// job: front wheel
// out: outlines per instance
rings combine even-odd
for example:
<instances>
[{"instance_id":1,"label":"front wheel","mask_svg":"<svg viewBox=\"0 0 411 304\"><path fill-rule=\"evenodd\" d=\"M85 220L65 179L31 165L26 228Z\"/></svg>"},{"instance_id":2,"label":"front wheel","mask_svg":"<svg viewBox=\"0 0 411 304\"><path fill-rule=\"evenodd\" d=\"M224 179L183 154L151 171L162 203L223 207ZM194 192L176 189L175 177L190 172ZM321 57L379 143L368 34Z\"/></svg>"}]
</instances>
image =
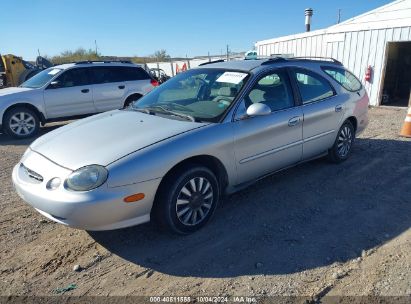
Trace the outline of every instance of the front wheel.
<instances>
[{"instance_id":1,"label":"front wheel","mask_svg":"<svg viewBox=\"0 0 411 304\"><path fill-rule=\"evenodd\" d=\"M194 166L177 172L165 180L160 189L152 213L155 220L161 227L178 234L186 234L191 233L201 228L209 221L215 210L219 200L220 191L217 180L213 172L207 168L202 166Z\"/></svg>"},{"instance_id":2,"label":"front wheel","mask_svg":"<svg viewBox=\"0 0 411 304\"><path fill-rule=\"evenodd\" d=\"M18 139L28 138L34 136L39 130L39 119L36 113L30 109L25 107L18 107L13 109L12 109L6 113L5 117L3 122L5 131L8 135Z\"/></svg>"},{"instance_id":3,"label":"front wheel","mask_svg":"<svg viewBox=\"0 0 411 304\"><path fill-rule=\"evenodd\" d=\"M346 160L350 155L355 136L353 124L349 121L345 121L339 130L335 141L333 147L329 150L328 154L329 158L332 162L339 163Z\"/></svg>"}]
</instances>

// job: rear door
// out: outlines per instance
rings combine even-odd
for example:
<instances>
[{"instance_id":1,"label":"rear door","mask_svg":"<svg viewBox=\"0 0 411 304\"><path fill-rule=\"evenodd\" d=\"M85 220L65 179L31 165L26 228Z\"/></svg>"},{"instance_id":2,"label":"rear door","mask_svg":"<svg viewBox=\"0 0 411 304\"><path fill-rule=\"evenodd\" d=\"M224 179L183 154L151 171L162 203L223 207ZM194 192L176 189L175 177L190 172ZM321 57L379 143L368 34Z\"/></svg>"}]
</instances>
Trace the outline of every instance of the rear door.
<instances>
[{"instance_id":1,"label":"rear door","mask_svg":"<svg viewBox=\"0 0 411 304\"><path fill-rule=\"evenodd\" d=\"M344 108L344 97L337 95L331 84L322 76L312 71L300 68L294 68L291 73L294 81L296 82L302 103L302 109L304 117L303 122L303 159L308 159L328 150L333 145L343 116Z\"/></svg>"},{"instance_id":2,"label":"rear door","mask_svg":"<svg viewBox=\"0 0 411 304\"><path fill-rule=\"evenodd\" d=\"M55 118L78 115L91 114L96 112L93 101L92 85L90 84L90 80L88 72L88 68L73 68L65 71L52 82L56 85L49 85L44 91L44 99L47 117L48 118Z\"/></svg>"},{"instance_id":3,"label":"rear door","mask_svg":"<svg viewBox=\"0 0 411 304\"><path fill-rule=\"evenodd\" d=\"M118 67L123 75L123 79L125 79L126 83L126 92L127 96L132 95L130 94L137 93L143 95L149 92L154 88L151 82L151 76L145 70L140 67L125 66L123 67Z\"/></svg>"},{"instance_id":4,"label":"rear door","mask_svg":"<svg viewBox=\"0 0 411 304\"><path fill-rule=\"evenodd\" d=\"M240 106L239 112L245 112L245 109L253 103L263 103L270 107L272 111L270 115L241 119L236 114L236 120L234 123L234 150L237 164L238 176L237 182L240 184L257 178L269 173L296 163L300 161L302 156L302 111L300 106L296 105L288 74L285 69L277 69L269 72L260 77L246 96Z\"/></svg>"},{"instance_id":5,"label":"rear door","mask_svg":"<svg viewBox=\"0 0 411 304\"><path fill-rule=\"evenodd\" d=\"M102 112L110 110L122 108L124 100L127 88L126 87L126 81L125 76L121 71L120 67L114 66L97 66L91 68L92 79L93 83L93 90L94 104L98 112Z\"/></svg>"}]
</instances>

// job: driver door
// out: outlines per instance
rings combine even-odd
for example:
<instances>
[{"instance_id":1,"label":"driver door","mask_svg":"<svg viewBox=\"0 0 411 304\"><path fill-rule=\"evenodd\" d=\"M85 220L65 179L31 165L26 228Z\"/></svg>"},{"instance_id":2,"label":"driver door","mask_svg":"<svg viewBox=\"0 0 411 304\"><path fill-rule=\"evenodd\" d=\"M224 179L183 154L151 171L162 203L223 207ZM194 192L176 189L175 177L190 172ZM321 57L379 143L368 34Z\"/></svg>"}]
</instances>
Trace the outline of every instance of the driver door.
<instances>
[{"instance_id":1,"label":"driver door","mask_svg":"<svg viewBox=\"0 0 411 304\"><path fill-rule=\"evenodd\" d=\"M302 120L303 116L301 106L296 106L288 74L285 69L277 69L261 76L244 98L237 112L234 124L234 147L238 173L237 184L239 184L259 178L269 173L291 165L300 161L302 157ZM245 117L246 108L254 103L263 103L270 107L272 114L261 116L249 117Z\"/></svg>"}]
</instances>

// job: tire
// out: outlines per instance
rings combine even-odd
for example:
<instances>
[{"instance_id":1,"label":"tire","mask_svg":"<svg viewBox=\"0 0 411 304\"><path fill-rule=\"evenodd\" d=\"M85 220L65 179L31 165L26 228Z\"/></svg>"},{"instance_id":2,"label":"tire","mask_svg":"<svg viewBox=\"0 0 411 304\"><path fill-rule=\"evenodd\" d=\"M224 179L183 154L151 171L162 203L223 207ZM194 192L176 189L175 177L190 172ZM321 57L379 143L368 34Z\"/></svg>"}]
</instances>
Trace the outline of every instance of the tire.
<instances>
[{"instance_id":1,"label":"tire","mask_svg":"<svg viewBox=\"0 0 411 304\"><path fill-rule=\"evenodd\" d=\"M127 108L129 105L135 101L139 100L139 99L143 96L139 94L135 94L130 96L129 96L124 103L124 108Z\"/></svg>"},{"instance_id":2,"label":"tire","mask_svg":"<svg viewBox=\"0 0 411 304\"><path fill-rule=\"evenodd\" d=\"M328 152L328 156L329 160L335 163L340 163L344 161L349 158L355 138L355 131L353 126L350 121L345 121L339 130L336 139L332 148Z\"/></svg>"},{"instance_id":3,"label":"tire","mask_svg":"<svg viewBox=\"0 0 411 304\"><path fill-rule=\"evenodd\" d=\"M178 234L188 234L196 231L204 226L211 218L218 204L220 193L219 185L216 177L213 172L204 166L194 165L195 166L186 167L176 172L167 178L162 184L160 188L153 207L152 216L155 222L164 230Z\"/></svg>"},{"instance_id":4,"label":"tire","mask_svg":"<svg viewBox=\"0 0 411 304\"><path fill-rule=\"evenodd\" d=\"M16 107L6 112L3 121L3 127L5 131L8 135L17 139L21 139L28 138L35 136L38 132L40 127L38 115L32 110L26 107Z\"/></svg>"}]
</instances>

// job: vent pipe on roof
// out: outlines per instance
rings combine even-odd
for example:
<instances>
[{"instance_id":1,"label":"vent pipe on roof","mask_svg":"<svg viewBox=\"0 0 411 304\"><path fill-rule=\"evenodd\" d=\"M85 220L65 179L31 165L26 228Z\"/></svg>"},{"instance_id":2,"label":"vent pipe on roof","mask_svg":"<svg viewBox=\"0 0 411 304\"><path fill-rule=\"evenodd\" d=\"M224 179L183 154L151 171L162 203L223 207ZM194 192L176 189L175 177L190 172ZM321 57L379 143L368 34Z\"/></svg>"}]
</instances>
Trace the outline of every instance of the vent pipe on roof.
<instances>
[{"instance_id":1,"label":"vent pipe on roof","mask_svg":"<svg viewBox=\"0 0 411 304\"><path fill-rule=\"evenodd\" d=\"M305 9L305 20L306 32L309 32L311 28L311 18L313 14L313 10L312 8L309 8Z\"/></svg>"}]
</instances>

